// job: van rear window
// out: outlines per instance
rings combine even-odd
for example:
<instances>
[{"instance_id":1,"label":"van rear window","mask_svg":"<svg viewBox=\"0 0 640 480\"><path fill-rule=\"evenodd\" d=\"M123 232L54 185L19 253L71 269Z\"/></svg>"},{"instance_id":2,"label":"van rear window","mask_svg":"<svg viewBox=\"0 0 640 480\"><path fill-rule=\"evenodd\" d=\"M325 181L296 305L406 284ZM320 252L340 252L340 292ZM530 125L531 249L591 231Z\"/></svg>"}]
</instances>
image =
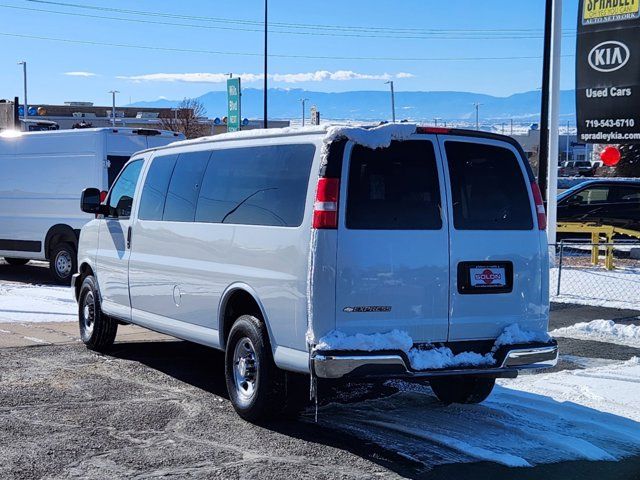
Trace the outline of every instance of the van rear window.
<instances>
[{"instance_id":1,"label":"van rear window","mask_svg":"<svg viewBox=\"0 0 640 480\"><path fill-rule=\"evenodd\" d=\"M346 215L346 226L350 229L405 230L438 230L442 228L441 207L441 199L435 153L433 145L430 141L395 142L388 148L372 150L359 145L353 146L349 169L348 192Z\"/></svg>"},{"instance_id":2,"label":"van rear window","mask_svg":"<svg viewBox=\"0 0 640 480\"><path fill-rule=\"evenodd\" d=\"M445 147L451 182L454 227L459 230L529 230L533 228L532 210L527 185L517 158L511 150L497 146L467 142L446 141Z\"/></svg>"}]
</instances>

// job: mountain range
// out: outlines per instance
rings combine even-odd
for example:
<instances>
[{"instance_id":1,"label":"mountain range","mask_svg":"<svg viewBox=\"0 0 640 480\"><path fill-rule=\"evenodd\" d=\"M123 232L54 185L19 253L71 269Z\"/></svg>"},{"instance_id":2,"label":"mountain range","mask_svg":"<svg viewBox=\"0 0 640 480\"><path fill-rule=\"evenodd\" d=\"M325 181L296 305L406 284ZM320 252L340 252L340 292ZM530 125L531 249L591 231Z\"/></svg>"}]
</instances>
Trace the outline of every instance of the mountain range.
<instances>
[{"instance_id":1,"label":"mountain range","mask_svg":"<svg viewBox=\"0 0 640 480\"><path fill-rule=\"evenodd\" d=\"M446 121L475 121L475 110L474 103L480 103L480 116L483 122L498 123L512 119L517 122L535 122L539 119L541 91L531 91L503 97L468 92L450 91L418 91L414 92L396 92L395 99L397 120L405 120L433 122L436 117ZM316 105L323 119L373 121L389 119L391 110L390 93L386 91L352 91L331 93L310 91L301 89L269 89L269 117L275 119L292 119L301 117L301 98L307 99L307 119L310 106ZM242 90L242 116L251 119L258 119L262 117L263 90L248 88ZM226 91L211 91L196 98L205 106L208 117L222 117L226 115ZM571 120L575 114L574 90L561 91L561 120ZM181 100L160 99L155 101L144 101L133 103L129 106L175 108Z\"/></svg>"}]
</instances>

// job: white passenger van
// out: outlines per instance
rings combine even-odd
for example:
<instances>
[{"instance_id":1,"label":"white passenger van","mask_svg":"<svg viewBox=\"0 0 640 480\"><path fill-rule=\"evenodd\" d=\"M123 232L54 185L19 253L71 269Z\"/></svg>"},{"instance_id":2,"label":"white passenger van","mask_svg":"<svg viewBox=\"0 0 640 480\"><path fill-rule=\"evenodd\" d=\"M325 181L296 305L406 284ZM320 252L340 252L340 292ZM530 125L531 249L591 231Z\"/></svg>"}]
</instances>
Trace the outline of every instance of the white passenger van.
<instances>
[{"instance_id":1,"label":"white passenger van","mask_svg":"<svg viewBox=\"0 0 640 480\"><path fill-rule=\"evenodd\" d=\"M82 228L75 286L82 340L90 348L103 351L113 343L118 323L130 323L226 351L227 388L237 413L251 420L276 413L284 404L290 372L311 376L312 384L319 379L428 378L436 394L443 402L480 402L490 394L496 377L515 377L519 369L555 366L558 344L548 336L548 262L544 211L539 191L520 146L508 137L471 131L425 128L400 123L372 128L311 128L244 132L182 142L137 153L125 167L102 204L97 189L84 190L81 209L99 216Z\"/></svg>"},{"instance_id":2,"label":"white passenger van","mask_svg":"<svg viewBox=\"0 0 640 480\"><path fill-rule=\"evenodd\" d=\"M32 259L49 260L54 280L68 285L76 268L77 239L81 227L93 217L77 210L82 189L89 184L106 191L123 166L136 151L167 144L185 137L181 134L158 130L123 128L96 128L25 133L4 130L0 135L0 254L10 265L23 265Z\"/></svg>"}]
</instances>

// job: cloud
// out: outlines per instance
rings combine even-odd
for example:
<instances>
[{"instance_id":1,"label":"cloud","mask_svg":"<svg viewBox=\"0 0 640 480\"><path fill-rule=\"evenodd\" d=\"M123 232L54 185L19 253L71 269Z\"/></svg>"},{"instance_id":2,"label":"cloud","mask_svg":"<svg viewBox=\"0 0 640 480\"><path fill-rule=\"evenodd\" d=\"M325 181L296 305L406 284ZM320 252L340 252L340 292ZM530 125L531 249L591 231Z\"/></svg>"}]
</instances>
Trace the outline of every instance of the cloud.
<instances>
[{"instance_id":1,"label":"cloud","mask_svg":"<svg viewBox=\"0 0 640 480\"><path fill-rule=\"evenodd\" d=\"M72 71L70 72L66 72L63 74L67 76L82 77L94 77L98 75L95 73L83 71Z\"/></svg>"},{"instance_id":2,"label":"cloud","mask_svg":"<svg viewBox=\"0 0 640 480\"><path fill-rule=\"evenodd\" d=\"M347 70L330 71L324 70L320 70L313 72L274 74L269 74L268 78L276 82L291 83L335 81L368 80L388 81L395 78L400 79L412 78L414 75L410 73L402 72L395 74L365 74ZM154 73L152 74L130 76L118 76L117 79L133 81L137 83L144 82L175 82L198 83L224 83L230 76L226 73ZM243 82L258 82L263 80L263 74L247 73L239 75Z\"/></svg>"}]
</instances>

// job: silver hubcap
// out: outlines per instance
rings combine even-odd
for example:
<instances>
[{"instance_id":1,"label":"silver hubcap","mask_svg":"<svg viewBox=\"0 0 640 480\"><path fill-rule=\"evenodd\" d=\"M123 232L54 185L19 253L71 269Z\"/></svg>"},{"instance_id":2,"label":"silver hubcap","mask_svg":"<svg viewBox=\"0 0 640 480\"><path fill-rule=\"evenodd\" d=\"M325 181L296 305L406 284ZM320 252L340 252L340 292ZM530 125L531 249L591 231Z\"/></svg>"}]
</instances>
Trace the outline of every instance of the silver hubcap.
<instances>
[{"instance_id":1,"label":"silver hubcap","mask_svg":"<svg viewBox=\"0 0 640 480\"><path fill-rule=\"evenodd\" d=\"M85 295L82 310L82 322L87 336L91 336L93 328L95 321L95 300L92 292L89 292Z\"/></svg>"},{"instance_id":2,"label":"silver hubcap","mask_svg":"<svg viewBox=\"0 0 640 480\"><path fill-rule=\"evenodd\" d=\"M64 277L68 276L71 272L72 268L72 259L70 254L65 251L61 251L56 255L55 262L55 266L57 273L58 271L59 276Z\"/></svg>"},{"instance_id":3,"label":"silver hubcap","mask_svg":"<svg viewBox=\"0 0 640 480\"><path fill-rule=\"evenodd\" d=\"M244 404L249 403L253 397L257 388L258 376L258 362L254 346L249 338L243 336L236 344L234 351L234 366L233 368L234 380L239 401Z\"/></svg>"}]
</instances>

